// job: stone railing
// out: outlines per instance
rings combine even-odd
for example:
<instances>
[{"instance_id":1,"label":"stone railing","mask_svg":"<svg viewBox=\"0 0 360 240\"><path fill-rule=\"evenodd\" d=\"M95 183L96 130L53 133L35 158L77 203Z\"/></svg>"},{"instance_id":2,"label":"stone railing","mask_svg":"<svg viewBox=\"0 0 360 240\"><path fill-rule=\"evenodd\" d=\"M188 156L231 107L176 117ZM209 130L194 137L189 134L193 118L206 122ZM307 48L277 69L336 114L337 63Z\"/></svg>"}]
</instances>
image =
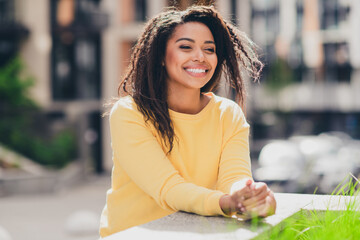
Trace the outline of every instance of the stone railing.
<instances>
[{"instance_id":1,"label":"stone railing","mask_svg":"<svg viewBox=\"0 0 360 240\"><path fill-rule=\"evenodd\" d=\"M302 209L311 210L344 210L346 201L349 197L322 195L296 194L276 193L275 197L277 201L277 209L275 214L266 218L255 228L251 226L251 223L245 222L230 218L218 217L206 217L182 212L178 212L140 226L134 227L107 237L102 240L138 239L155 239L159 240L164 239L168 240L185 239L193 240L208 239L220 240L225 239L251 239L281 222L282 221Z\"/></svg>"}]
</instances>

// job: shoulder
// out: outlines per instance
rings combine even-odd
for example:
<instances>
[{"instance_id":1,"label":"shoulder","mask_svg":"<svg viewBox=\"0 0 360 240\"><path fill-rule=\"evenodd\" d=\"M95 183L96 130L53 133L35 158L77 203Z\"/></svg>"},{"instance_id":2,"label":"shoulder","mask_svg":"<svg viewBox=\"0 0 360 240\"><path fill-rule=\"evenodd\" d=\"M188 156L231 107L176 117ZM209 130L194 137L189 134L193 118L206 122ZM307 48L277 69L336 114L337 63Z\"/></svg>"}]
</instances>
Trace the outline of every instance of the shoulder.
<instances>
[{"instance_id":1,"label":"shoulder","mask_svg":"<svg viewBox=\"0 0 360 240\"><path fill-rule=\"evenodd\" d=\"M237 103L232 100L222 97L214 95L215 105L218 110L220 114L220 120L222 127L224 135L225 143L229 139L236 134L240 132L247 131L250 127L241 108Z\"/></svg>"},{"instance_id":2,"label":"shoulder","mask_svg":"<svg viewBox=\"0 0 360 240\"><path fill-rule=\"evenodd\" d=\"M141 114L138 110L136 104L134 100L131 96L124 96L126 97L121 97L113 106L110 112L110 121L114 119L126 119L130 118L135 119L140 119L142 115Z\"/></svg>"},{"instance_id":3,"label":"shoulder","mask_svg":"<svg viewBox=\"0 0 360 240\"><path fill-rule=\"evenodd\" d=\"M235 121L239 121L240 120L245 121L245 116L240 106L235 102L234 101L227 98L221 97L214 94L213 95L216 107L220 113L221 117L225 120Z\"/></svg>"}]
</instances>

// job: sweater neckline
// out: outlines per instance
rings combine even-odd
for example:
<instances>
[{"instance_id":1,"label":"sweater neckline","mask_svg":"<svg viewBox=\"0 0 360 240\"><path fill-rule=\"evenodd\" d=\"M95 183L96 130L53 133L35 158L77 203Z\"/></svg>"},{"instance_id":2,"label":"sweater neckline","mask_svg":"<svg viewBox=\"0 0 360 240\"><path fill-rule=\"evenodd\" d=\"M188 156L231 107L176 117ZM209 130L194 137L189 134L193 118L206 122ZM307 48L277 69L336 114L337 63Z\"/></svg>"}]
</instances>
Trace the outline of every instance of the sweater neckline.
<instances>
[{"instance_id":1,"label":"sweater neckline","mask_svg":"<svg viewBox=\"0 0 360 240\"><path fill-rule=\"evenodd\" d=\"M193 114L189 114L177 112L173 110L169 109L169 113L171 118L189 119L190 120L198 119L204 116L212 107L213 104L214 106L215 100L214 101L215 96L214 93L210 92L204 94L211 97L209 102L207 104L199 113Z\"/></svg>"}]
</instances>

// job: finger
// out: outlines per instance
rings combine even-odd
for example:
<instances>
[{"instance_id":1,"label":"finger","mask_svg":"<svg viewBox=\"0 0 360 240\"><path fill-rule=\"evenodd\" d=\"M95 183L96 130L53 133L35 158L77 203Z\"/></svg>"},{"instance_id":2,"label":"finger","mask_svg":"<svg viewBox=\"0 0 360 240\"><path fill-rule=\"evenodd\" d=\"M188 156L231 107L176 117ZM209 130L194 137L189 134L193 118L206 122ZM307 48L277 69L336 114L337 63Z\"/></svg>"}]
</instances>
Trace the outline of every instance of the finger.
<instances>
[{"instance_id":1,"label":"finger","mask_svg":"<svg viewBox=\"0 0 360 240\"><path fill-rule=\"evenodd\" d=\"M263 205L262 203L262 205L252 208L249 212L248 210L248 214L252 216L253 217L264 217L264 212L266 212L265 209L266 208L264 203Z\"/></svg>"},{"instance_id":2,"label":"finger","mask_svg":"<svg viewBox=\"0 0 360 240\"><path fill-rule=\"evenodd\" d=\"M268 213L266 214L270 215L275 214L276 208L276 201L274 195L272 191L270 191L270 195L266 198L267 205L269 206Z\"/></svg>"},{"instance_id":3,"label":"finger","mask_svg":"<svg viewBox=\"0 0 360 240\"><path fill-rule=\"evenodd\" d=\"M232 213L241 212L239 213L244 212L246 211L246 210L245 206L242 203L242 202L235 200L237 199L233 200L232 198L232 204L230 208L232 209L230 210Z\"/></svg>"},{"instance_id":4,"label":"finger","mask_svg":"<svg viewBox=\"0 0 360 240\"><path fill-rule=\"evenodd\" d=\"M247 209L247 211L251 216L256 217L254 216L265 217L271 215L270 210L270 205L265 199L258 205L254 206L250 209Z\"/></svg>"},{"instance_id":5,"label":"finger","mask_svg":"<svg viewBox=\"0 0 360 240\"><path fill-rule=\"evenodd\" d=\"M255 184L251 184L253 185L249 186L250 191L245 193L246 194L243 194L245 198L245 200L248 199L264 194L265 191L265 194L268 190L269 192L269 190L266 185L264 186L265 185L258 186Z\"/></svg>"},{"instance_id":6,"label":"finger","mask_svg":"<svg viewBox=\"0 0 360 240\"><path fill-rule=\"evenodd\" d=\"M251 190L247 187L245 187L235 192L231 195L231 197L234 201L238 201L241 202L248 198L252 196Z\"/></svg>"},{"instance_id":7,"label":"finger","mask_svg":"<svg viewBox=\"0 0 360 240\"><path fill-rule=\"evenodd\" d=\"M260 201L254 202L246 206L243 202L244 208L247 210L243 214L247 214L252 217L260 216L261 217L265 217L274 214L276 209L276 201L273 192L269 190L268 195Z\"/></svg>"},{"instance_id":8,"label":"finger","mask_svg":"<svg viewBox=\"0 0 360 240\"><path fill-rule=\"evenodd\" d=\"M253 208L251 211L252 211L258 215L258 216L262 217L266 217L271 215L275 213L274 200L275 199L270 196L266 197L266 198L264 203L258 206Z\"/></svg>"},{"instance_id":9,"label":"finger","mask_svg":"<svg viewBox=\"0 0 360 240\"><path fill-rule=\"evenodd\" d=\"M252 190L256 189L255 188L255 182L251 179L247 179L245 183L245 185L251 189Z\"/></svg>"},{"instance_id":10,"label":"finger","mask_svg":"<svg viewBox=\"0 0 360 240\"><path fill-rule=\"evenodd\" d=\"M266 183L262 182L258 182L253 185L255 185L254 190L255 195L257 195L262 192L268 190L269 190L269 189Z\"/></svg>"},{"instance_id":11,"label":"finger","mask_svg":"<svg viewBox=\"0 0 360 240\"><path fill-rule=\"evenodd\" d=\"M266 197L262 194L264 194L264 191L269 191L269 190L266 184L262 182L258 182L256 183L251 179L247 179L244 186L243 187L232 194L234 200L241 201L252 198L252 197L260 195L259 199Z\"/></svg>"},{"instance_id":12,"label":"finger","mask_svg":"<svg viewBox=\"0 0 360 240\"><path fill-rule=\"evenodd\" d=\"M247 179L246 182L246 186L250 186L255 182L251 179Z\"/></svg>"},{"instance_id":13,"label":"finger","mask_svg":"<svg viewBox=\"0 0 360 240\"><path fill-rule=\"evenodd\" d=\"M247 186L251 184L249 183L254 181L253 180L249 178L245 178L243 179L238 181L233 184L230 191L230 194L232 194L237 191L243 189L245 187L249 187Z\"/></svg>"},{"instance_id":14,"label":"finger","mask_svg":"<svg viewBox=\"0 0 360 240\"><path fill-rule=\"evenodd\" d=\"M263 200L268 196L269 196L270 190L266 189L268 190L264 191L261 192L257 195L250 198L246 199L242 202L244 206L252 205L253 204Z\"/></svg>"},{"instance_id":15,"label":"finger","mask_svg":"<svg viewBox=\"0 0 360 240\"><path fill-rule=\"evenodd\" d=\"M246 208L245 207L242 203L238 203L237 206L237 212L241 213L246 212Z\"/></svg>"},{"instance_id":16,"label":"finger","mask_svg":"<svg viewBox=\"0 0 360 240\"><path fill-rule=\"evenodd\" d=\"M266 200L265 198L259 201L255 202L254 202L248 205L243 205L243 207L244 207L246 211L252 211L252 210L257 208L262 205L266 204Z\"/></svg>"}]
</instances>

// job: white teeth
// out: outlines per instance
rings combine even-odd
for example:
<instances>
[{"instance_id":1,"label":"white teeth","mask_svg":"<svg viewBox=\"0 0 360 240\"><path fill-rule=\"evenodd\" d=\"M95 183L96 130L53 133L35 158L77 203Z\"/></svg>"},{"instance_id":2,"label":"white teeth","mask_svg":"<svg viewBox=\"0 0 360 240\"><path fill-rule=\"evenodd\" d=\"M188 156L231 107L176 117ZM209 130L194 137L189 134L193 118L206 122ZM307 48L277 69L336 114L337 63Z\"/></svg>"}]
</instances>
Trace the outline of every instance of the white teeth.
<instances>
[{"instance_id":1,"label":"white teeth","mask_svg":"<svg viewBox=\"0 0 360 240\"><path fill-rule=\"evenodd\" d=\"M204 69L186 69L187 71L195 73L203 73L207 71Z\"/></svg>"}]
</instances>

